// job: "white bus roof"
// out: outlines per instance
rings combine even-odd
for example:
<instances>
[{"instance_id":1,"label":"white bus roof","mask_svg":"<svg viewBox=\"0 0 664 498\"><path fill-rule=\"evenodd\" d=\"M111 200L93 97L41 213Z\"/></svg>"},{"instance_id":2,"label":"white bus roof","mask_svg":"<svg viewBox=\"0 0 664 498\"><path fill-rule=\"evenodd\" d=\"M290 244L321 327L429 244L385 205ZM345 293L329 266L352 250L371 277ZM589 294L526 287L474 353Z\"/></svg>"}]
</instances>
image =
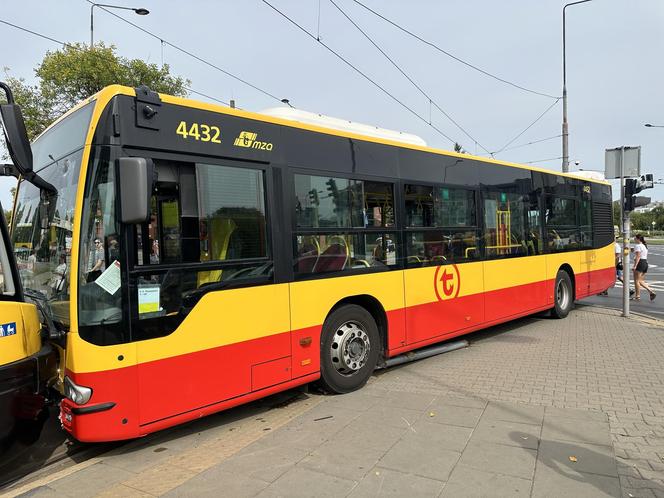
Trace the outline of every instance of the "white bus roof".
<instances>
[{"instance_id":1,"label":"white bus roof","mask_svg":"<svg viewBox=\"0 0 664 498\"><path fill-rule=\"evenodd\" d=\"M592 180L606 181L604 173L599 171L587 170L580 170L571 172L569 173L575 176Z\"/></svg>"},{"instance_id":2,"label":"white bus roof","mask_svg":"<svg viewBox=\"0 0 664 498\"><path fill-rule=\"evenodd\" d=\"M427 146L426 142L420 137L416 135L387 129L323 115L288 107L277 107L265 109L259 112L262 114L287 120L356 134L409 144L421 146Z\"/></svg>"}]
</instances>

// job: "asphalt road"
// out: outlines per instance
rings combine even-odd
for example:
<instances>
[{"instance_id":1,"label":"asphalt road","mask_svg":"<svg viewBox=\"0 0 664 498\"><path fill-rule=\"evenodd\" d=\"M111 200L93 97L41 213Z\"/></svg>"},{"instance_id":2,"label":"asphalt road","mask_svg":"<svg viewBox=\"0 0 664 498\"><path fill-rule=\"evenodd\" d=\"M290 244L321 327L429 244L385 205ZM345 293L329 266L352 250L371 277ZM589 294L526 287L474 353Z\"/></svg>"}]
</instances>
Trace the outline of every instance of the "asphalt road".
<instances>
[{"instance_id":1,"label":"asphalt road","mask_svg":"<svg viewBox=\"0 0 664 498\"><path fill-rule=\"evenodd\" d=\"M656 291L657 295L655 301L650 301L647 291L643 290L641 296L641 301L630 301L630 310L636 312L644 314L660 319L664 319L664 245L650 245L649 250L648 259L649 267L646 277L646 282ZM618 282L616 287L608 290L609 296L594 296L583 300L582 303L591 304L595 304L622 310L622 285ZM633 288L633 276L631 276L630 283L630 288Z\"/></svg>"}]
</instances>

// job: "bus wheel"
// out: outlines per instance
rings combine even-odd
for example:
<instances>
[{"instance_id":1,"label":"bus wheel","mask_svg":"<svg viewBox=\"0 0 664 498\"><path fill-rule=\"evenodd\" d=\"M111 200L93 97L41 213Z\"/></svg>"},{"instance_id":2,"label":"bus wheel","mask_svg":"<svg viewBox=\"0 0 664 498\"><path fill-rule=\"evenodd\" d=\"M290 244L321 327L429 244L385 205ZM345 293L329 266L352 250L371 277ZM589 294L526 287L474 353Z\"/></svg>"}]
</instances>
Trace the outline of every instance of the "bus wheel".
<instances>
[{"instance_id":1,"label":"bus wheel","mask_svg":"<svg viewBox=\"0 0 664 498\"><path fill-rule=\"evenodd\" d=\"M363 307L356 305L344 305L333 312L326 320L323 326L321 341L321 378L320 382L325 389L335 393L347 393L358 389L366 383L376 366L380 348L380 337L376 323L370 313Z\"/></svg>"},{"instance_id":2,"label":"bus wheel","mask_svg":"<svg viewBox=\"0 0 664 498\"><path fill-rule=\"evenodd\" d=\"M563 270L559 270L556 276L554 291L554 307L551 312L552 316L555 318L565 318L574 306L572 283L569 274Z\"/></svg>"}]
</instances>

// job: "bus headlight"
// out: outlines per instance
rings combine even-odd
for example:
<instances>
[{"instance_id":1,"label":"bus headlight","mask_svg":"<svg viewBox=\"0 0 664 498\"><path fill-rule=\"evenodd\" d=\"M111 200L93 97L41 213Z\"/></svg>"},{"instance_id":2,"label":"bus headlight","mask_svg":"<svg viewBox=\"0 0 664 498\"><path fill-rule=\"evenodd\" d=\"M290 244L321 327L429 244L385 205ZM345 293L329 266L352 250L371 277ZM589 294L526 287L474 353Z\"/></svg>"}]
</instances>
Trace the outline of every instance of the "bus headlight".
<instances>
[{"instance_id":1,"label":"bus headlight","mask_svg":"<svg viewBox=\"0 0 664 498\"><path fill-rule=\"evenodd\" d=\"M64 392L65 396L75 403L81 405L87 403L90 399L92 395L92 389L84 386L80 386L76 384L67 376L65 376L64 381Z\"/></svg>"}]
</instances>

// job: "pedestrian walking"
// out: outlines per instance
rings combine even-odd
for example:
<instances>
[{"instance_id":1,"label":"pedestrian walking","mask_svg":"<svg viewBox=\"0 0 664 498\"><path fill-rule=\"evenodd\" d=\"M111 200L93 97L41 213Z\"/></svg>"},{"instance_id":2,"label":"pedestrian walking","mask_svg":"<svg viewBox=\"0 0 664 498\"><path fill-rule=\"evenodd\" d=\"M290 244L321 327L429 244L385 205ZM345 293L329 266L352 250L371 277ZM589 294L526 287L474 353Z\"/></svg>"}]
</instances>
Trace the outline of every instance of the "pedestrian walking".
<instances>
[{"instance_id":1,"label":"pedestrian walking","mask_svg":"<svg viewBox=\"0 0 664 498\"><path fill-rule=\"evenodd\" d=\"M645 281L645 275L648 269L647 257L648 253L648 248L645 239L640 233L635 236L635 245L634 249L635 259L633 268L635 285L635 294L633 298L635 300L640 300L640 291L642 287L648 291L650 296L651 301L655 299L656 294Z\"/></svg>"}]
</instances>

